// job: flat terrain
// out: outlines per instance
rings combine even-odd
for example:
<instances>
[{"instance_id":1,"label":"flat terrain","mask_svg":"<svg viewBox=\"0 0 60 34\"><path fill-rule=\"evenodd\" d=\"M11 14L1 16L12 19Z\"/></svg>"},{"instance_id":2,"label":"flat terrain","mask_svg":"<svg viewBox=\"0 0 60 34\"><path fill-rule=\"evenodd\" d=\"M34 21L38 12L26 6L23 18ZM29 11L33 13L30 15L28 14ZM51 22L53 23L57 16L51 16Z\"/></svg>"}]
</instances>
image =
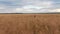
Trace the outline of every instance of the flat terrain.
<instances>
[{"instance_id":1,"label":"flat terrain","mask_svg":"<svg viewBox=\"0 0 60 34\"><path fill-rule=\"evenodd\" d=\"M60 34L60 14L0 14L0 34Z\"/></svg>"}]
</instances>

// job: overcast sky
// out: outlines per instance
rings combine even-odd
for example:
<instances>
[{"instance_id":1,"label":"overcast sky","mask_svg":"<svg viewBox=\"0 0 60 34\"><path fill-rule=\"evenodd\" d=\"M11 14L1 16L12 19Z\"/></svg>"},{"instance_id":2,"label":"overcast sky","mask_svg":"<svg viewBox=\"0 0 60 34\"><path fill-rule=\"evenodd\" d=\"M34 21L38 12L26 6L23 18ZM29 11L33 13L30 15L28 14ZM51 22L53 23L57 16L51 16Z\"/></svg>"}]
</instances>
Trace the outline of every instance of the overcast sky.
<instances>
[{"instance_id":1,"label":"overcast sky","mask_svg":"<svg viewBox=\"0 0 60 34\"><path fill-rule=\"evenodd\" d=\"M49 12L60 12L60 0L0 0L0 13L36 13Z\"/></svg>"}]
</instances>

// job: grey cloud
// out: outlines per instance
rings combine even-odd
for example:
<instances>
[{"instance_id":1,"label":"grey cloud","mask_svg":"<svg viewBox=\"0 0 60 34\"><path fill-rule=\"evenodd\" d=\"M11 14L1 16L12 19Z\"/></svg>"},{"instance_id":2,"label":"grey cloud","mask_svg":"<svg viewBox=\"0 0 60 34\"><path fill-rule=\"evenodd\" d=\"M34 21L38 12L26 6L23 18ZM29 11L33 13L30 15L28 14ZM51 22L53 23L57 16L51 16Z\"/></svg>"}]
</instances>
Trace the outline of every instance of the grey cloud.
<instances>
[{"instance_id":1,"label":"grey cloud","mask_svg":"<svg viewBox=\"0 0 60 34\"><path fill-rule=\"evenodd\" d=\"M45 12L43 13L53 11L55 10L50 10L53 8L51 7L55 8L52 6L57 5L52 2L54 1L48 0L8 0L4 1L2 0L2 2L0 2L0 8L3 8L1 9L0 9L0 13L41 13ZM26 6L30 7L29 9L27 9L25 8L24 10L24 7L28 7ZM39 9L41 8L37 9L36 8L37 7L45 7L43 8ZM35 6L35 9L34 7L33 6ZM33 5L31 6L29 5ZM34 8L30 8L32 7Z\"/></svg>"}]
</instances>

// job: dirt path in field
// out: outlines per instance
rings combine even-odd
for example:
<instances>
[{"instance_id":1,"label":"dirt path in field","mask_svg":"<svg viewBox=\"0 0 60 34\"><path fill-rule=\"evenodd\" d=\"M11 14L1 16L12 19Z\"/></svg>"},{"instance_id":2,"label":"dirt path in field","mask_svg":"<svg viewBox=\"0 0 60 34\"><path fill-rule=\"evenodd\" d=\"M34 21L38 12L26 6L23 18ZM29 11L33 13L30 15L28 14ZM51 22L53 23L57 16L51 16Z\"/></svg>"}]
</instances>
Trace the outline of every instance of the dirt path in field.
<instances>
[{"instance_id":1,"label":"dirt path in field","mask_svg":"<svg viewBox=\"0 0 60 34\"><path fill-rule=\"evenodd\" d=\"M0 34L60 34L60 14L0 14Z\"/></svg>"}]
</instances>

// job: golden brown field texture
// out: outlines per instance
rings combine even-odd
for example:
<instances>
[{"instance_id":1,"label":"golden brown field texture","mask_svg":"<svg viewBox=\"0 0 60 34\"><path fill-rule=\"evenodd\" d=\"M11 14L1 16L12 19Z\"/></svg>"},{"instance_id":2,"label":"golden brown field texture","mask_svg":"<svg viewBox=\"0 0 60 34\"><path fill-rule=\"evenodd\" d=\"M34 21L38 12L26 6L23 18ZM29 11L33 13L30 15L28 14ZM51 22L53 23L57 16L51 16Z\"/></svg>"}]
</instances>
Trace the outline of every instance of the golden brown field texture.
<instances>
[{"instance_id":1,"label":"golden brown field texture","mask_svg":"<svg viewBox=\"0 0 60 34\"><path fill-rule=\"evenodd\" d=\"M0 34L60 34L60 14L0 14Z\"/></svg>"}]
</instances>

